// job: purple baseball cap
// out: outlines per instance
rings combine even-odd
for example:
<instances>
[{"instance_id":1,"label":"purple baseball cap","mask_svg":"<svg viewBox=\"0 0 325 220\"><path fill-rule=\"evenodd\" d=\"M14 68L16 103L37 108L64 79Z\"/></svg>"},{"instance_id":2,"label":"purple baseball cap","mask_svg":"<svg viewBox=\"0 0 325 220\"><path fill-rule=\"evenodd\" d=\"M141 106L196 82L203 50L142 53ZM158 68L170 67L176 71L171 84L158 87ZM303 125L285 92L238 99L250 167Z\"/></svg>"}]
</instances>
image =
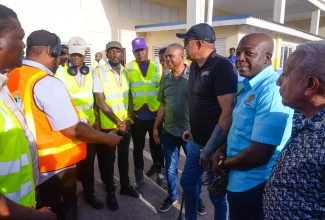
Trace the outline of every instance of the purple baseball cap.
<instances>
[{"instance_id":1,"label":"purple baseball cap","mask_svg":"<svg viewBox=\"0 0 325 220\"><path fill-rule=\"evenodd\" d=\"M147 45L145 39L141 38L135 38L132 42L132 50L133 52L139 49L143 49L147 48Z\"/></svg>"}]
</instances>

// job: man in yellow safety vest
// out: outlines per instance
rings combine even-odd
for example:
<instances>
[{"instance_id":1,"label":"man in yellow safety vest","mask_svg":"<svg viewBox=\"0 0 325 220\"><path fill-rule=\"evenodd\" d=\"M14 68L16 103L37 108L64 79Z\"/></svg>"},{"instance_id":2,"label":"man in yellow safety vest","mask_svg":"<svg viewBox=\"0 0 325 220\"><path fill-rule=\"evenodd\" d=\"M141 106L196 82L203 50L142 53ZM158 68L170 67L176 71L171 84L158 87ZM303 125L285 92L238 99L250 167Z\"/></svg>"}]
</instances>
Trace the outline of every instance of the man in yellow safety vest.
<instances>
[{"instance_id":1,"label":"man in yellow safety vest","mask_svg":"<svg viewBox=\"0 0 325 220\"><path fill-rule=\"evenodd\" d=\"M37 150L35 140L26 123L26 119L19 105L19 99L15 101L8 91L6 73L11 70L22 65L23 50L26 46L22 40L24 36L24 31L21 26L16 13L12 9L0 4L0 153L0 219L4 218L15 219L56 219L56 215L48 208L44 207L39 210L34 209L36 204L35 201L35 185L38 181L39 175Z\"/></svg>"}]
</instances>

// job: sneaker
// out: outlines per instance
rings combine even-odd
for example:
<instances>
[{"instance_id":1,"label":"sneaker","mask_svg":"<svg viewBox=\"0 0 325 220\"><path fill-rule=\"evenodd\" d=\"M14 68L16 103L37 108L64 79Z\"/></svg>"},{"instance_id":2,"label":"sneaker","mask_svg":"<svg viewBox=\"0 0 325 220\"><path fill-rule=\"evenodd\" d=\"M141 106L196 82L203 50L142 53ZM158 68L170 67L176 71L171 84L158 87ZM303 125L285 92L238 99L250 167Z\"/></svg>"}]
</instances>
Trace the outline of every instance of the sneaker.
<instances>
[{"instance_id":1,"label":"sneaker","mask_svg":"<svg viewBox=\"0 0 325 220\"><path fill-rule=\"evenodd\" d=\"M168 196L164 201L164 203L159 207L159 211L162 212L167 212L171 207L173 205L177 203L177 199L171 198L173 197Z\"/></svg>"},{"instance_id":2,"label":"sneaker","mask_svg":"<svg viewBox=\"0 0 325 220\"><path fill-rule=\"evenodd\" d=\"M161 168L161 173L157 173L157 181L158 185L165 189L168 189L168 185L166 177L166 173L165 168Z\"/></svg>"},{"instance_id":3,"label":"sneaker","mask_svg":"<svg viewBox=\"0 0 325 220\"><path fill-rule=\"evenodd\" d=\"M157 172L156 166L153 164L150 168L146 173L147 176L149 177L153 175L153 174Z\"/></svg>"},{"instance_id":4,"label":"sneaker","mask_svg":"<svg viewBox=\"0 0 325 220\"><path fill-rule=\"evenodd\" d=\"M86 196L85 199L86 203L90 204L94 209L98 209L98 210L103 208L104 206L103 202L101 202L97 197L96 199L95 195L90 195L92 196Z\"/></svg>"},{"instance_id":5,"label":"sneaker","mask_svg":"<svg viewBox=\"0 0 325 220\"><path fill-rule=\"evenodd\" d=\"M205 206L201 198L199 198L198 203L198 214L201 215L205 215L206 214L205 207Z\"/></svg>"}]
</instances>

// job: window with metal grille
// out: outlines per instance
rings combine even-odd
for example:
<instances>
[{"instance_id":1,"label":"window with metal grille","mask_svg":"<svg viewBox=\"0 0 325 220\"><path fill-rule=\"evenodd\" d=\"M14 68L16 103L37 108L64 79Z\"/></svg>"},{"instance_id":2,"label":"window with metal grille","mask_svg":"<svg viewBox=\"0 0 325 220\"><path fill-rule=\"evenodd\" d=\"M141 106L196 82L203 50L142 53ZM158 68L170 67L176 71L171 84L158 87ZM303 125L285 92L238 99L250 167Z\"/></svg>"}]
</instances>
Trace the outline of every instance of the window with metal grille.
<instances>
[{"instance_id":1,"label":"window with metal grille","mask_svg":"<svg viewBox=\"0 0 325 220\"><path fill-rule=\"evenodd\" d=\"M160 49L161 49L168 46L169 45L165 45L163 46L154 46L153 49L153 59L155 62L159 62L159 53Z\"/></svg>"},{"instance_id":2,"label":"window with metal grille","mask_svg":"<svg viewBox=\"0 0 325 220\"><path fill-rule=\"evenodd\" d=\"M135 18L154 21L159 22L167 22L178 21L178 17L179 11L178 13L178 8L174 7L172 7L162 4L158 3L154 3L144 0L120 0L120 15Z\"/></svg>"},{"instance_id":3,"label":"window with metal grille","mask_svg":"<svg viewBox=\"0 0 325 220\"><path fill-rule=\"evenodd\" d=\"M226 38L217 38L215 41L215 45L216 51L218 55L225 56L225 57L227 56L226 51Z\"/></svg>"},{"instance_id":4,"label":"window with metal grille","mask_svg":"<svg viewBox=\"0 0 325 220\"><path fill-rule=\"evenodd\" d=\"M87 47L86 51L86 55L84 61L87 66L92 66L92 61L91 56L92 58L92 52L90 47Z\"/></svg>"},{"instance_id":5,"label":"window with metal grille","mask_svg":"<svg viewBox=\"0 0 325 220\"><path fill-rule=\"evenodd\" d=\"M281 48L280 63L279 68L283 69L284 64L287 60L289 56L293 51L294 47L292 46L284 45L283 44Z\"/></svg>"}]
</instances>

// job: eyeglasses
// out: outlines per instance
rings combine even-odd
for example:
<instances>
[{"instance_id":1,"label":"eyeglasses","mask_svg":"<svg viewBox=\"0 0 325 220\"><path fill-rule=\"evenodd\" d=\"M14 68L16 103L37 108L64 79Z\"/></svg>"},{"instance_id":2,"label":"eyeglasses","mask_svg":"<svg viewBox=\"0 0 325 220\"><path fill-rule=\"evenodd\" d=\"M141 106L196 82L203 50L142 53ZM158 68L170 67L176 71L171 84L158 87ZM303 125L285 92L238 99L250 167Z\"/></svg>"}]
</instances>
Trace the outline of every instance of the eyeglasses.
<instances>
[{"instance_id":1,"label":"eyeglasses","mask_svg":"<svg viewBox=\"0 0 325 220\"><path fill-rule=\"evenodd\" d=\"M197 40L193 38L188 38L183 40L184 43L184 47L186 47L189 42L189 41L193 40Z\"/></svg>"},{"instance_id":2,"label":"eyeglasses","mask_svg":"<svg viewBox=\"0 0 325 220\"><path fill-rule=\"evenodd\" d=\"M236 95L231 106L232 107L234 107L236 105L238 97L239 97L244 90L244 88L240 90Z\"/></svg>"}]
</instances>

